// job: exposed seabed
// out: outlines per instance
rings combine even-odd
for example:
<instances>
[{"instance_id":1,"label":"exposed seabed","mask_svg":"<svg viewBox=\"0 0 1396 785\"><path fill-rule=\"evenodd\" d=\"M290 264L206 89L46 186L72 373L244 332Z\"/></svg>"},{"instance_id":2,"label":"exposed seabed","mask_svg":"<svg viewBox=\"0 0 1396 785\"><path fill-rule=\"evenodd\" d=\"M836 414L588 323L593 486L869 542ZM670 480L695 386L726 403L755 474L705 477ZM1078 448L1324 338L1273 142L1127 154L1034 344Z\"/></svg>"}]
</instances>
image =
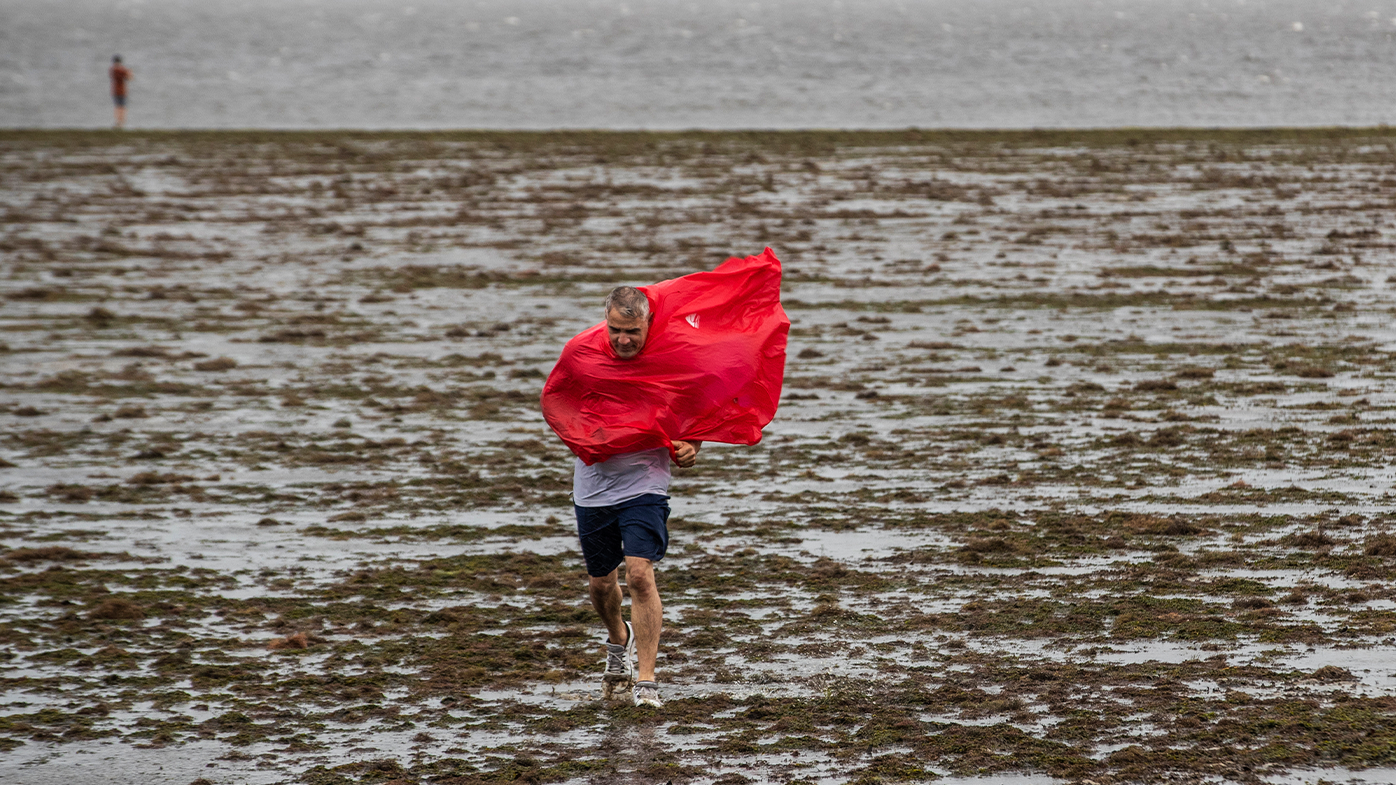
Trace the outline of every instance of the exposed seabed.
<instances>
[{"instance_id":1,"label":"exposed seabed","mask_svg":"<svg viewBox=\"0 0 1396 785\"><path fill-rule=\"evenodd\" d=\"M1388 782L1396 776L1396 539L1392 516L1396 350L1392 207L1396 136L1387 129L1301 131L750 133L0 133L0 662L0 778L33 783L743 782L1214 783ZM569 508L570 458L538 416L537 393L563 341L593 322L610 286L676 277L771 245L783 261L792 332L782 410L757 447L706 446L699 468L675 473L673 546L659 573L668 613L659 671L667 706L660 712L600 702L600 631L587 604Z\"/></svg>"}]
</instances>

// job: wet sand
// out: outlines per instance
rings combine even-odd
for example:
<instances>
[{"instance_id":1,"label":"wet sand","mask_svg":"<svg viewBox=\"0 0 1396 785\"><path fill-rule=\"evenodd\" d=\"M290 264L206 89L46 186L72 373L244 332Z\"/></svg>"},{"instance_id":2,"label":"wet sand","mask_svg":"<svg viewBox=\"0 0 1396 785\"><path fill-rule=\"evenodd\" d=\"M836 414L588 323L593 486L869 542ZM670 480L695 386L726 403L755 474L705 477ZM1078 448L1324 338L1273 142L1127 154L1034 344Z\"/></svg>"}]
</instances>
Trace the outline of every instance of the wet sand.
<instances>
[{"instance_id":1,"label":"wet sand","mask_svg":"<svg viewBox=\"0 0 1396 785\"><path fill-rule=\"evenodd\" d=\"M916 782L1365 782L1396 777L1396 529L1392 516L1396 349L1392 211L1396 134L1386 131L953 133L487 134L0 132L0 663L0 778L33 783ZM673 546L659 573L668 611L659 671L667 704L661 712L601 702L599 629L587 604L569 505L570 456L540 420L536 396L563 341L594 322L608 288L681 276L769 246L783 259L791 338L783 407L758 447L707 446L698 469L675 473Z\"/></svg>"}]
</instances>

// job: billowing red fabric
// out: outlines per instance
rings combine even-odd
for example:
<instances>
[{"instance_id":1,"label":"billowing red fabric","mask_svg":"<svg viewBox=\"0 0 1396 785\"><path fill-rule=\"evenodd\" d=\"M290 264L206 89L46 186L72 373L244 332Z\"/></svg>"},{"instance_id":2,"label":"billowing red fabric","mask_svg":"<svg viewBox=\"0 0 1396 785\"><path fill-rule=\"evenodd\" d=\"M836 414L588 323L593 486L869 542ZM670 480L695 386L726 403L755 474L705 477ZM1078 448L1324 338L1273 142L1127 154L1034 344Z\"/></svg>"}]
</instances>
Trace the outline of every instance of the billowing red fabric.
<instances>
[{"instance_id":1,"label":"billowing red fabric","mask_svg":"<svg viewBox=\"0 0 1396 785\"><path fill-rule=\"evenodd\" d=\"M642 352L629 359L620 359L610 346L605 321L571 338L544 386L541 403L544 418L568 447L588 465L628 452L666 446L673 453L672 440L698 440L750 445L761 441L761 429L774 418L782 388L789 320L780 304L780 262L769 248L757 256L729 259L717 268L640 288L649 300L653 320Z\"/></svg>"}]
</instances>

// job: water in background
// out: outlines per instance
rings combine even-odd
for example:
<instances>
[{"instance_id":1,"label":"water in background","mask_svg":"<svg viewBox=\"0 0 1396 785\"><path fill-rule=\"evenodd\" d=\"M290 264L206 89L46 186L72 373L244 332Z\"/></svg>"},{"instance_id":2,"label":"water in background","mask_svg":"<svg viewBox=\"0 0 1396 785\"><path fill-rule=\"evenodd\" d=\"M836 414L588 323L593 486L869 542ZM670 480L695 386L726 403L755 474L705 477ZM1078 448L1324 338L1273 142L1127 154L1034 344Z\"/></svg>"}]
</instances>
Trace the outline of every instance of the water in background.
<instances>
[{"instance_id":1,"label":"water in background","mask_svg":"<svg viewBox=\"0 0 1396 785\"><path fill-rule=\"evenodd\" d=\"M115 52L133 69L129 126L163 128L816 128L1365 125L1385 123L1395 114L1396 2L1384 0L612 0L0 0L0 127L102 127L111 121L105 68Z\"/></svg>"}]
</instances>

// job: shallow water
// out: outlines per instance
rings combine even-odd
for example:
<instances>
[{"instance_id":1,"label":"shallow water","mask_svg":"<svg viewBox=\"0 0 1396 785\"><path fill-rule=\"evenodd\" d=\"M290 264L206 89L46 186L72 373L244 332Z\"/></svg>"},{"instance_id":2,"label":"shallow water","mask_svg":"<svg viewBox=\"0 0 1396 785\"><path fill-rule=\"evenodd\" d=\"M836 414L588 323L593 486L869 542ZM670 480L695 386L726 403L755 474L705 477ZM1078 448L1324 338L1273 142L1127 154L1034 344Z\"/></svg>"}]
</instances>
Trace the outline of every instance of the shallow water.
<instances>
[{"instance_id":1,"label":"shallow water","mask_svg":"<svg viewBox=\"0 0 1396 785\"><path fill-rule=\"evenodd\" d=\"M196 3L185 0L69 0L62 5L32 0L2 0L0 15L0 127L104 127L110 120L104 72L115 51L136 74L130 88L130 123L144 128L858 128L1376 125L1392 119L1383 63L1396 31L1396 12L1349 0L1330 3L1131 0L1043 2L916 0L712 2L697 4L675 0L491 0L466 4L437 0L418 0L406 5L385 0ZM179 184L146 176L138 182L175 191Z\"/></svg>"}]
</instances>

